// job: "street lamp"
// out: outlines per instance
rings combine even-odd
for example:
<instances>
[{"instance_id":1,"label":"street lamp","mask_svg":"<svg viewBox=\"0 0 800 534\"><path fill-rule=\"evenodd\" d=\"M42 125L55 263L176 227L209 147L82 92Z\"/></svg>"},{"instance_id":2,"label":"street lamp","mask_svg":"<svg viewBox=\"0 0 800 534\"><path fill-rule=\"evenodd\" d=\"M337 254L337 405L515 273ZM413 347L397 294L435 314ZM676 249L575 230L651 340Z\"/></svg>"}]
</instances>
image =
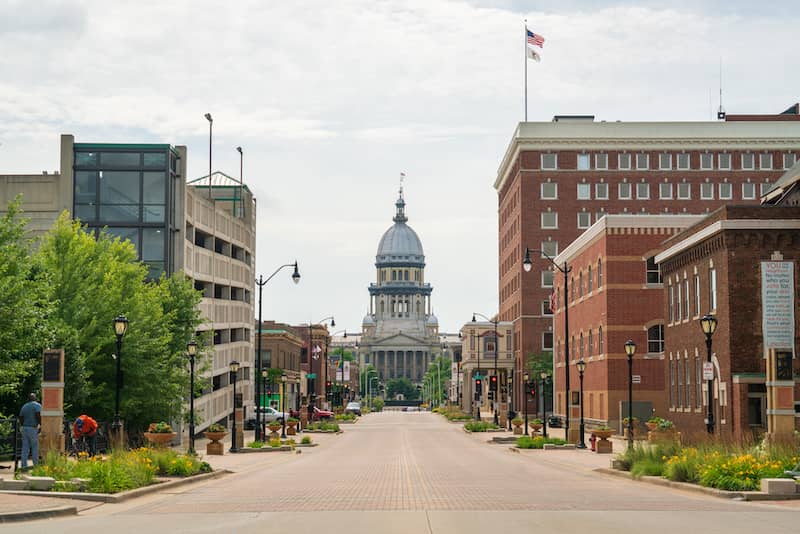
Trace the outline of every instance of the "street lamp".
<instances>
[{"instance_id":1,"label":"street lamp","mask_svg":"<svg viewBox=\"0 0 800 534\"><path fill-rule=\"evenodd\" d=\"M473 381L475 391L473 395L473 401L476 405L475 414L475 419L479 421L481 420L480 413L482 398L482 377L480 371L480 353L481 349L480 344L480 336L478 336L477 351L477 366L476 375ZM470 335L471 339L474 339L474 331L471 331ZM479 391L478 387L479 383L481 387Z\"/></svg>"},{"instance_id":2,"label":"street lamp","mask_svg":"<svg viewBox=\"0 0 800 534\"><path fill-rule=\"evenodd\" d=\"M285 439L286 437L286 404L285 400L286 398L287 376L285 373L281 375L282 390L281 394L282 410L282 433L281 437Z\"/></svg>"},{"instance_id":3,"label":"street lamp","mask_svg":"<svg viewBox=\"0 0 800 534\"><path fill-rule=\"evenodd\" d=\"M210 113L207 113L204 115L207 120L209 124L209 173L208 177L209 185L209 199L213 198L212 197L212 137L213 119Z\"/></svg>"},{"instance_id":4,"label":"street lamp","mask_svg":"<svg viewBox=\"0 0 800 534\"><path fill-rule=\"evenodd\" d=\"M542 251L537 249L526 248L523 264L524 271L530 272L532 267L532 263L530 255L531 252L539 253L549 261L557 270L563 274L564 286L564 336L565 358L565 397L566 399L565 436L569 441L570 412L570 364L569 341L569 303L568 282L567 277L572 268L565 261L563 267L556 264L552 258ZM526 396L525 402L528 401Z\"/></svg>"},{"instance_id":5,"label":"street lamp","mask_svg":"<svg viewBox=\"0 0 800 534\"><path fill-rule=\"evenodd\" d=\"M117 347L116 360L115 393L115 408L114 419L112 423L112 431L117 441L116 445L121 445L122 435L121 429L122 425L120 415L120 402L121 376L121 360L122 340L128 328L128 319L123 315L119 315L113 321L114 330L116 337L116 343Z\"/></svg>"},{"instance_id":6,"label":"street lamp","mask_svg":"<svg viewBox=\"0 0 800 534\"><path fill-rule=\"evenodd\" d=\"M629 407L628 412L628 449L631 450L633 446L633 439L634 429L633 425L632 404L633 401L632 390L633 379L632 368L633 357L636 351L636 343L630 338L624 345L628 360L629 381L628 396Z\"/></svg>"},{"instance_id":7,"label":"street lamp","mask_svg":"<svg viewBox=\"0 0 800 534\"><path fill-rule=\"evenodd\" d=\"M261 421L266 416L261 417L260 412L264 411L260 405L257 405L256 410L256 436L261 436L262 438L266 436L265 427L264 429L265 421ZM262 398L267 390L267 379L269 374L268 370L262 368L261 373L261 386Z\"/></svg>"},{"instance_id":8,"label":"street lamp","mask_svg":"<svg viewBox=\"0 0 800 534\"><path fill-rule=\"evenodd\" d=\"M197 351L197 343L193 340L187 344L187 352L190 362L190 400L189 445L188 453L195 454L195 427L194 404L194 382L195 358Z\"/></svg>"},{"instance_id":9,"label":"street lamp","mask_svg":"<svg viewBox=\"0 0 800 534\"><path fill-rule=\"evenodd\" d=\"M528 405L529 383L530 378L528 372L525 372L523 376L524 384L524 408L525 430L525 435L527 436L529 435L528 426Z\"/></svg>"},{"instance_id":10,"label":"street lamp","mask_svg":"<svg viewBox=\"0 0 800 534\"><path fill-rule=\"evenodd\" d=\"M238 215L243 218L244 216L244 209L243 186L243 150L241 146L237 146L236 149L240 156L240 183L239 194L240 206L239 210ZM237 214L236 210L235 201L234 199L234 213Z\"/></svg>"},{"instance_id":11,"label":"street lamp","mask_svg":"<svg viewBox=\"0 0 800 534\"><path fill-rule=\"evenodd\" d=\"M507 400L509 408L508 407L507 422L507 428L510 432L512 429L512 425L511 421L514 419L513 400L513 379L510 373L507 377Z\"/></svg>"},{"instance_id":12,"label":"street lamp","mask_svg":"<svg viewBox=\"0 0 800 534\"><path fill-rule=\"evenodd\" d=\"M584 439L584 410L583 387L584 372L586 367L586 362L582 359L577 362L576 366L579 372L580 388L580 394L579 398L580 406L580 425L579 442L576 446L576 448L585 449L586 447Z\"/></svg>"},{"instance_id":13,"label":"street lamp","mask_svg":"<svg viewBox=\"0 0 800 534\"><path fill-rule=\"evenodd\" d=\"M320 373L314 373L313 360L319 360L319 356L316 355L315 348L313 345L313 324L321 324L330 319L331 321L331 327L335 327L336 324L333 316L328 316L316 322L309 322L308 329L308 355L311 359L309 361L309 367L314 375L312 384L310 389L308 407L309 405L309 421L312 417L311 407L316 401L317 396L316 392L317 374L321 374L322 364L320 361L319 369ZM324 360L327 366L327 335L325 343L326 348L324 356ZM325 394L327 394L327 390L326 388ZM326 400L324 396L322 400Z\"/></svg>"},{"instance_id":14,"label":"street lamp","mask_svg":"<svg viewBox=\"0 0 800 534\"><path fill-rule=\"evenodd\" d=\"M498 382L498 366L499 334L497 330L498 318L497 314L493 320L484 315L479 313L473 312L472 321L474 324L476 321L476 315L480 316L493 324L494 330L494 382L490 381L489 388L493 387L496 389L490 391L492 398L494 423L495 425L499 424L498 403L497 397L498 393L497 388L499 387Z\"/></svg>"},{"instance_id":15,"label":"street lamp","mask_svg":"<svg viewBox=\"0 0 800 534\"><path fill-rule=\"evenodd\" d=\"M712 338L717 326L717 320L715 316L710 314L705 314L700 320L702 329L706 337L707 357L708 364L712 363ZM708 393L707 430L709 434L714 434L713 397L713 365L712 370L711 377L708 381Z\"/></svg>"},{"instance_id":16,"label":"street lamp","mask_svg":"<svg viewBox=\"0 0 800 534\"><path fill-rule=\"evenodd\" d=\"M236 421L236 389L237 375L240 365L238 361L232 360L229 364L229 369L232 374L233 386L233 413L232 432L232 442L230 452L238 452L237 442Z\"/></svg>"},{"instance_id":17,"label":"street lamp","mask_svg":"<svg viewBox=\"0 0 800 534\"><path fill-rule=\"evenodd\" d=\"M548 381L549 375L545 370L540 373L541 384L539 393L541 397L542 401L542 408L543 436L545 439L547 436L547 421L546 402L545 387Z\"/></svg>"},{"instance_id":18,"label":"street lamp","mask_svg":"<svg viewBox=\"0 0 800 534\"><path fill-rule=\"evenodd\" d=\"M258 298L259 304L257 349L255 374L256 378L261 371L262 363L262 337L261 333L262 319L262 300L263 288L278 272L287 267L293 267L294 271L292 275L292 279L295 284L299 284L300 276L297 261L293 263L288 263L280 266L265 280L261 274L255 282L259 289L259 294ZM255 396L256 422L256 428L254 438L257 442L263 438L261 427L261 399L263 392L257 379L254 390Z\"/></svg>"}]
</instances>

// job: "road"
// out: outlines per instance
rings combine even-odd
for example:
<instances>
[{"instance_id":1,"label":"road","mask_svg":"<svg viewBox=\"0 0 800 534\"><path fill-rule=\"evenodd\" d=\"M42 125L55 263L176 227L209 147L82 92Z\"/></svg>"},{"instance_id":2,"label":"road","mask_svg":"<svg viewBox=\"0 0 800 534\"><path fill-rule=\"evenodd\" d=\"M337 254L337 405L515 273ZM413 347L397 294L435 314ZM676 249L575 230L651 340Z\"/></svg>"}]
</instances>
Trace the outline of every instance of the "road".
<instances>
[{"instance_id":1,"label":"road","mask_svg":"<svg viewBox=\"0 0 800 534\"><path fill-rule=\"evenodd\" d=\"M507 446L486 444L486 436L469 435L433 413L394 413L370 414L338 436L327 436L323 444L298 455L278 454L246 455L253 463L222 479L115 505L104 505L82 512L78 517L2 527L4 532L40 532L44 525L55 532L80 533L110 530L116 532L278 532L403 533L542 532L673 532L686 528L688 532L721 533L761 531L773 533L798 531L800 511L796 506L778 506L732 501L645 484L595 473L579 459L592 453L531 451L521 454L510 453ZM566 453L579 461L567 461Z\"/></svg>"}]
</instances>

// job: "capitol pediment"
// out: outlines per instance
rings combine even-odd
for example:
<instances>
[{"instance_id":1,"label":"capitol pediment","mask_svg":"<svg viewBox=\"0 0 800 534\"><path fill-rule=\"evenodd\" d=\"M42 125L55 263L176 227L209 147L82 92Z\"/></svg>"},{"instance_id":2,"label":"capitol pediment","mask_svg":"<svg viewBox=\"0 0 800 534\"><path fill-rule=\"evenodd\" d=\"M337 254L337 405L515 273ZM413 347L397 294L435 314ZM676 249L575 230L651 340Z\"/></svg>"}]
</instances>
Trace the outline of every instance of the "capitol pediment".
<instances>
[{"instance_id":1,"label":"capitol pediment","mask_svg":"<svg viewBox=\"0 0 800 534\"><path fill-rule=\"evenodd\" d=\"M373 348L381 346L413 346L417 347L420 345L430 345L431 342L423 338L412 336L401 332L384 337L375 339L368 344Z\"/></svg>"}]
</instances>

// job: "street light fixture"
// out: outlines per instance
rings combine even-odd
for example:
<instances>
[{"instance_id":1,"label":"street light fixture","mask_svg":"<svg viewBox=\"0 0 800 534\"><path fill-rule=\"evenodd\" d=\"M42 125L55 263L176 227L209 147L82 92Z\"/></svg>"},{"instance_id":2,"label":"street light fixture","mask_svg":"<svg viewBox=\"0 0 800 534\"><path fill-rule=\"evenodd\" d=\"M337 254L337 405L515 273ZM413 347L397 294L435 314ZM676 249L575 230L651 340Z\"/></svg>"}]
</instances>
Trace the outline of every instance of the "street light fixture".
<instances>
[{"instance_id":1,"label":"street light fixture","mask_svg":"<svg viewBox=\"0 0 800 534\"><path fill-rule=\"evenodd\" d=\"M493 319L479 313L473 312L472 321L474 324L476 321L476 315L480 316L493 324L494 333L494 381L490 381L489 387L495 387L494 391L490 389L492 398L494 423L495 425L499 424L498 403L498 393L499 385L498 368L499 334L497 330L498 318L496 314Z\"/></svg>"},{"instance_id":2,"label":"street light fixture","mask_svg":"<svg viewBox=\"0 0 800 534\"><path fill-rule=\"evenodd\" d=\"M510 373L507 377L507 399L508 404L507 425L507 429L512 432L512 425L511 421L513 420L515 415L513 407L513 379Z\"/></svg>"},{"instance_id":3,"label":"street light fixture","mask_svg":"<svg viewBox=\"0 0 800 534\"><path fill-rule=\"evenodd\" d=\"M209 185L209 200L212 196L212 139L213 119L210 113L207 113L204 115L207 120L209 124L209 173L208 177Z\"/></svg>"},{"instance_id":4,"label":"street light fixture","mask_svg":"<svg viewBox=\"0 0 800 534\"><path fill-rule=\"evenodd\" d=\"M711 314L705 314L700 320L702 330L706 337L707 357L707 361L710 365L712 361L712 337L717 327L717 320L715 316ZM708 380L707 393L708 410L707 411L707 431L710 435L714 433L713 397L713 365L712 368L712 377Z\"/></svg>"},{"instance_id":5,"label":"street light fixture","mask_svg":"<svg viewBox=\"0 0 800 534\"><path fill-rule=\"evenodd\" d=\"M632 367L633 357L636 351L636 343L630 338L624 345L626 354L628 359L629 382L628 395L629 408L628 411L628 449L632 451L633 445L633 437L634 431L633 422L632 407L633 397L632 392L633 378Z\"/></svg>"},{"instance_id":6,"label":"street light fixture","mask_svg":"<svg viewBox=\"0 0 800 534\"><path fill-rule=\"evenodd\" d=\"M288 377L285 373L281 375L282 391L281 395L282 407L282 432L281 437L285 439L287 437L286 434L286 395L287 381Z\"/></svg>"},{"instance_id":7,"label":"street light fixture","mask_svg":"<svg viewBox=\"0 0 800 534\"><path fill-rule=\"evenodd\" d=\"M197 351L197 342L193 340L187 344L187 352L190 362L190 403L189 442L188 454L195 454L195 425L194 402L194 382L195 358Z\"/></svg>"},{"instance_id":8,"label":"street light fixture","mask_svg":"<svg viewBox=\"0 0 800 534\"><path fill-rule=\"evenodd\" d=\"M229 364L229 369L232 374L233 386L233 408L232 413L233 417L232 428L232 442L230 452L238 452L237 442L236 421L236 389L237 375L240 365L238 361L232 360Z\"/></svg>"},{"instance_id":9,"label":"street light fixture","mask_svg":"<svg viewBox=\"0 0 800 534\"><path fill-rule=\"evenodd\" d=\"M583 387L584 372L586 367L586 362L582 359L577 362L576 366L579 372L580 388L580 394L579 398L580 406L580 425L579 442L576 446L576 448L585 449L586 447L584 439L585 435L584 434L585 427L584 426L584 410Z\"/></svg>"},{"instance_id":10,"label":"street light fixture","mask_svg":"<svg viewBox=\"0 0 800 534\"><path fill-rule=\"evenodd\" d=\"M255 365L255 377L261 372L262 364L262 337L261 333L262 319L262 300L263 288L278 272L287 267L293 267L294 271L292 275L292 279L295 284L299 283L300 278L297 261L293 263L288 263L280 266L265 280L261 274L255 282L259 289L259 294L258 298L259 306L257 340L257 351ZM257 379L254 390L256 415L256 426L254 437L257 442L263 438L263 434L261 428L261 398L263 395L263 391L259 386Z\"/></svg>"},{"instance_id":11,"label":"street light fixture","mask_svg":"<svg viewBox=\"0 0 800 534\"><path fill-rule=\"evenodd\" d=\"M549 379L549 375L545 370L540 373L541 384L539 393L541 397L542 401L542 410L543 432L543 437L546 438L547 436L547 414L546 409L547 407L545 391L545 387Z\"/></svg>"},{"instance_id":12,"label":"street light fixture","mask_svg":"<svg viewBox=\"0 0 800 534\"><path fill-rule=\"evenodd\" d=\"M524 388L524 396L525 398L523 404L524 408L525 428L525 436L529 436L528 423L528 407L529 381L530 377L527 371L523 374Z\"/></svg>"},{"instance_id":13,"label":"street light fixture","mask_svg":"<svg viewBox=\"0 0 800 534\"><path fill-rule=\"evenodd\" d=\"M260 405L256 405L256 436L266 436L265 428L264 427L266 422L261 420L267 416L263 416L259 413L265 411ZM261 373L261 386L262 398L267 390L267 379L269 374L268 370L262 368Z\"/></svg>"},{"instance_id":14,"label":"street light fixture","mask_svg":"<svg viewBox=\"0 0 800 534\"><path fill-rule=\"evenodd\" d=\"M241 146L237 146L236 149L240 156L240 179L239 196L240 206L239 210L238 215L243 218L245 213L244 207L243 186L243 150ZM234 213L237 213L234 199Z\"/></svg>"},{"instance_id":15,"label":"street light fixture","mask_svg":"<svg viewBox=\"0 0 800 534\"><path fill-rule=\"evenodd\" d=\"M115 438L117 447L122 445L122 425L120 415L120 393L122 376L121 373L121 360L122 340L128 328L128 319L123 315L119 315L113 321L114 330L116 337L116 344L117 348L116 359L115 390L115 408L114 419L112 423L112 432Z\"/></svg>"},{"instance_id":16,"label":"street light fixture","mask_svg":"<svg viewBox=\"0 0 800 534\"><path fill-rule=\"evenodd\" d=\"M330 319L332 328L336 326L335 320L333 316L328 316L316 322L309 322L308 329L308 347L309 367L314 375L313 381L311 385L308 401L309 413L309 422L313 413L311 406L315 405L317 396L316 391L317 375L321 374L322 366L322 362L320 362L319 369L320 373L314 372L313 360L319 360L319 356L314 356L313 335L313 325L317 324L321 324ZM325 352L323 361L327 367L327 334L325 340ZM323 401L327 399L327 387L324 393ZM299 281L299 273L297 277Z\"/></svg>"},{"instance_id":17,"label":"street light fixture","mask_svg":"<svg viewBox=\"0 0 800 534\"><path fill-rule=\"evenodd\" d=\"M532 267L531 252L539 253L549 261L557 270L563 274L564 288L564 326L565 370L565 397L566 401L565 434L566 439L569 440L570 413L570 354L569 349L570 345L569 340L569 303L568 282L567 278L572 269L565 261L563 266L559 266L549 255L540 250L526 247L523 265L525 272L530 272ZM525 402L528 400L526 395Z\"/></svg>"}]
</instances>

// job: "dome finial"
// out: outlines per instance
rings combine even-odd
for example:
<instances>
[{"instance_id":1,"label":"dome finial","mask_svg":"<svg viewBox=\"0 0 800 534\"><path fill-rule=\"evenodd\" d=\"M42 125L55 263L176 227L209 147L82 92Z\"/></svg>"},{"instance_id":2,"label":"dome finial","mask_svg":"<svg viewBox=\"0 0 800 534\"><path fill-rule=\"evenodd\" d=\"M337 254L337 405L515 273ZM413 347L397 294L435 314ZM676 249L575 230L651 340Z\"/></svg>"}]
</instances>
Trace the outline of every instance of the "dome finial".
<instances>
[{"instance_id":1,"label":"dome finial","mask_svg":"<svg viewBox=\"0 0 800 534\"><path fill-rule=\"evenodd\" d=\"M401 171L400 176L400 180L399 197L396 203L396 215L393 219L394 222L404 223L408 220L404 213L405 202L403 196L403 182L405 178L405 173Z\"/></svg>"}]
</instances>

